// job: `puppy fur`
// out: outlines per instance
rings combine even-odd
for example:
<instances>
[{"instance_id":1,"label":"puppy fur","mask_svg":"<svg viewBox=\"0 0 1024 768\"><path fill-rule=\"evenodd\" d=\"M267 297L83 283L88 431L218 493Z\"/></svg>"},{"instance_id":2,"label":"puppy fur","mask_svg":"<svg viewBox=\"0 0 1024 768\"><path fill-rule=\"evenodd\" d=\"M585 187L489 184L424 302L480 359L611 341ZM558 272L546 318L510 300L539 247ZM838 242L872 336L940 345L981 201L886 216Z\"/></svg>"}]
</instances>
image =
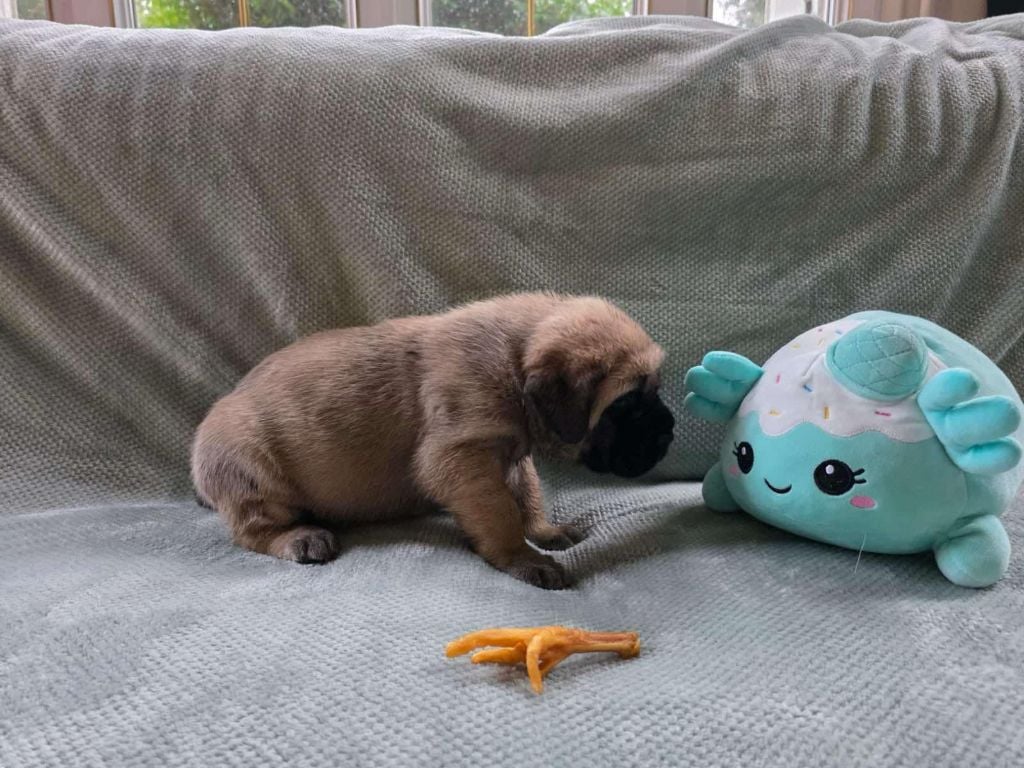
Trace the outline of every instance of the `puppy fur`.
<instances>
[{"instance_id":1,"label":"puppy fur","mask_svg":"<svg viewBox=\"0 0 1024 768\"><path fill-rule=\"evenodd\" d=\"M329 561L339 553L337 525L444 509L451 512L478 554L495 567L539 587L567 587L567 575L553 559L529 546L527 540L544 549L564 549L583 539L577 529L547 521L532 455L537 452L583 461L595 469L634 477L662 458L672 437L672 416L657 397L658 372L665 354L634 320L601 298L521 293L464 306L443 314L390 320L374 326L327 331L303 339L267 357L211 409L197 431L192 450L192 476L199 497L222 514L239 546L307 564ZM623 428L622 419L649 424L645 431Z\"/></svg>"}]
</instances>

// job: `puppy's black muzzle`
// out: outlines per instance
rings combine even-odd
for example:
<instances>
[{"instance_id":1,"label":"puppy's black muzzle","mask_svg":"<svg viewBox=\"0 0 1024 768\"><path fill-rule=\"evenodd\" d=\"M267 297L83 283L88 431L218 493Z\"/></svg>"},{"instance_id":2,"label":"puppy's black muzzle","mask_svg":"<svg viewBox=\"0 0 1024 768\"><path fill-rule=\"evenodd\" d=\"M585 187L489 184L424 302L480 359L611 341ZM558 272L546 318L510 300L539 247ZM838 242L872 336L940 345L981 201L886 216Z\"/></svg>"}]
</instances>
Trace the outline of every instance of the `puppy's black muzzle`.
<instances>
[{"instance_id":1,"label":"puppy's black muzzle","mask_svg":"<svg viewBox=\"0 0 1024 768\"><path fill-rule=\"evenodd\" d=\"M666 454L673 437L675 418L655 392L632 391L621 396L607 407L589 437L581 454L581 462L591 470L601 473L611 472L616 475L629 478L638 477L653 468Z\"/></svg>"}]
</instances>

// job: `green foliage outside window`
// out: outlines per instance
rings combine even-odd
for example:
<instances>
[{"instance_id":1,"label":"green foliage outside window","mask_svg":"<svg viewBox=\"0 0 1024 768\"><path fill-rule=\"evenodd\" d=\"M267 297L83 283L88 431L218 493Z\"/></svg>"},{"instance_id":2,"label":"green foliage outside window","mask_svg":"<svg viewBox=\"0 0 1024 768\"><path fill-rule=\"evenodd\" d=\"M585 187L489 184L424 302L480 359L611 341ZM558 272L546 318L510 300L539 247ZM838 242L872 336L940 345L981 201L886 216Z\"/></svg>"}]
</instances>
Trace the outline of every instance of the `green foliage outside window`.
<instances>
[{"instance_id":1,"label":"green foliage outside window","mask_svg":"<svg viewBox=\"0 0 1024 768\"><path fill-rule=\"evenodd\" d=\"M526 0L432 0L432 22L439 26L450 26L494 32L509 35L525 35L527 30ZM212 30L239 26L237 0L135 0L136 13L140 27L194 28ZM254 26L309 26L321 24L345 25L346 21L344 0L248 0L249 23ZM538 34L566 21L603 16L622 16L632 11L632 0L535 0L535 30ZM44 0L19 0L19 2L36 2L45 4Z\"/></svg>"},{"instance_id":2,"label":"green foliage outside window","mask_svg":"<svg viewBox=\"0 0 1024 768\"><path fill-rule=\"evenodd\" d=\"M525 35L527 31L527 0L432 0L432 21L433 25L471 29L510 35ZM630 13L633 5L632 0L536 0L535 11L535 32L539 34L559 24L573 20L606 16L621 16Z\"/></svg>"},{"instance_id":3,"label":"green foliage outside window","mask_svg":"<svg viewBox=\"0 0 1024 768\"><path fill-rule=\"evenodd\" d=\"M134 0L139 26L149 28L160 27L214 30L239 26L238 3L234 0ZM248 0L249 24L253 26L313 26L322 24L346 25L345 0Z\"/></svg>"},{"instance_id":4,"label":"green foliage outside window","mask_svg":"<svg viewBox=\"0 0 1024 768\"><path fill-rule=\"evenodd\" d=\"M629 15L632 11L633 5L632 0L537 0L536 4L535 19L536 33L539 34L558 25L569 21L599 17Z\"/></svg>"},{"instance_id":5,"label":"green foliage outside window","mask_svg":"<svg viewBox=\"0 0 1024 768\"><path fill-rule=\"evenodd\" d=\"M16 4L17 16L22 19L39 20L46 20L48 17L46 0L17 0Z\"/></svg>"}]
</instances>

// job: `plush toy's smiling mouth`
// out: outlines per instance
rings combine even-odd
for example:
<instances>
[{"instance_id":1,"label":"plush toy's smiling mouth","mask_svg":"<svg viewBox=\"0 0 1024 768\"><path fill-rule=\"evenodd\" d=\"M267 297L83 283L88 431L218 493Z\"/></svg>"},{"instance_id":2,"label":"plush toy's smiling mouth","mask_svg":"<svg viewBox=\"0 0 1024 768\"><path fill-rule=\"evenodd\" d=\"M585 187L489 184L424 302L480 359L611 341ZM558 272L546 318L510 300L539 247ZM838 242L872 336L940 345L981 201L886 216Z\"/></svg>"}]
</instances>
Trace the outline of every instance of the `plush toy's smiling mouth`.
<instances>
[{"instance_id":1,"label":"plush toy's smiling mouth","mask_svg":"<svg viewBox=\"0 0 1024 768\"><path fill-rule=\"evenodd\" d=\"M785 494L791 491L792 485L787 486L784 488L777 488L770 483L767 479L764 479L765 484L767 485L769 489L778 494Z\"/></svg>"}]
</instances>

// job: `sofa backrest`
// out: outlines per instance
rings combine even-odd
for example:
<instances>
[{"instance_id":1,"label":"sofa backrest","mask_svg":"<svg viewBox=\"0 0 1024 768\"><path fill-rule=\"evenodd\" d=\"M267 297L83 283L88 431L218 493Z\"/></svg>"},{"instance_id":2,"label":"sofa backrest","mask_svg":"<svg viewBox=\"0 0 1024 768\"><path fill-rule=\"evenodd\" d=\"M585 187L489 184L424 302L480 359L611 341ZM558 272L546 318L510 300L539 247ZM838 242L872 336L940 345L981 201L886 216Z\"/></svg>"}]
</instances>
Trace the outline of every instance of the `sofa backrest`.
<instances>
[{"instance_id":1,"label":"sofa backrest","mask_svg":"<svg viewBox=\"0 0 1024 768\"><path fill-rule=\"evenodd\" d=\"M307 332L442 308L508 291L539 289L607 295L637 317L668 351L665 390L680 419L677 442L655 478L699 478L716 452L717 431L681 415L682 374L710 348L729 348L761 360L800 330L860 309L883 308L926 316L965 336L998 361L1019 387L1024 383L1024 18L1010 17L961 26L923 19L891 25L851 22L836 31L811 18L791 18L745 34L701 19L651 18L575 23L533 39L411 28L364 30L117 31L24 22L0 25L0 511L86 504L113 496L150 498L188 495L187 456L190 435L209 405L264 355Z\"/></svg>"}]
</instances>

